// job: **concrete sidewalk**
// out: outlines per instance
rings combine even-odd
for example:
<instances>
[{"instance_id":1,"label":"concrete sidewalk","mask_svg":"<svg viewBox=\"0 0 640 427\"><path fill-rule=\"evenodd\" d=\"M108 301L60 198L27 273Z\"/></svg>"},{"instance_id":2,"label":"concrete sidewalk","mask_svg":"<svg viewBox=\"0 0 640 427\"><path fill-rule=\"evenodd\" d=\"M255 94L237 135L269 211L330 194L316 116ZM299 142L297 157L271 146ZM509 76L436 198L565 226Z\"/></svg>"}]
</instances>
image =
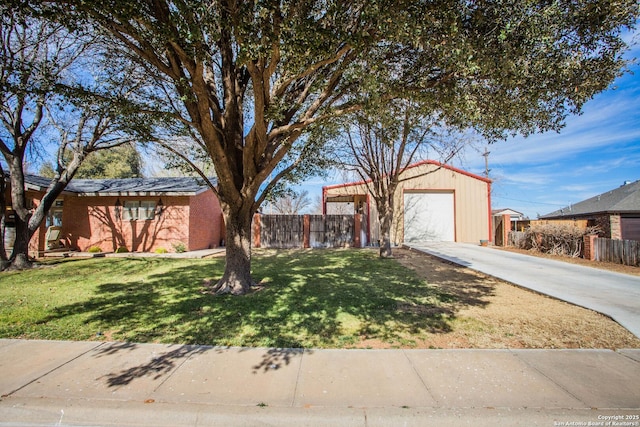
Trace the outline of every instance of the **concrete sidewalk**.
<instances>
[{"instance_id":1,"label":"concrete sidewalk","mask_svg":"<svg viewBox=\"0 0 640 427\"><path fill-rule=\"evenodd\" d=\"M640 425L640 350L322 350L227 348L195 346L117 343L0 340L0 426L277 426L470 426ZM610 419L630 424L606 424Z\"/></svg>"},{"instance_id":2,"label":"concrete sidewalk","mask_svg":"<svg viewBox=\"0 0 640 427\"><path fill-rule=\"evenodd\" d=\"M627 275L569 263L464 243L442 242L407 244L409 247L509 282L604 314L612 318L635 335L640 338L640 276Z\"/></svg>"}]
</instances>

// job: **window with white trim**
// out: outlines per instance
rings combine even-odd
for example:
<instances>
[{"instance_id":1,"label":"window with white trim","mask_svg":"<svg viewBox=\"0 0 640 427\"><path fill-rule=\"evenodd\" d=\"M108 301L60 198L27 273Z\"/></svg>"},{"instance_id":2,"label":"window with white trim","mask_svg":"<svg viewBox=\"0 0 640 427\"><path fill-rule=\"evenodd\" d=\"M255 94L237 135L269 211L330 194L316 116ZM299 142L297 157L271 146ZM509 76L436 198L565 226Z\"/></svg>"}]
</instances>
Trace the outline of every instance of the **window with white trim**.
<instances>
[{"instance_id":1,"label":"window with white trim","mask_svg":"<svg viewBox=\"0 0 640 427\"><path fill-rule=\"evenodd\" d=\"M46 227L55 226L62 226L63 210L64 203L62 199L56 199L53 205L50 209L46 218Z\"/></svg>"},{"instance_id":2,"label":"window with white trim","mask_svg":"<svg viewBox=\"0 0 640 427\"><path fill-rule=\"evenodd\" d=\"M123 211L123 220L153 220L155 216L155 201L125 201Z\"/></svg>"}]
</instances>

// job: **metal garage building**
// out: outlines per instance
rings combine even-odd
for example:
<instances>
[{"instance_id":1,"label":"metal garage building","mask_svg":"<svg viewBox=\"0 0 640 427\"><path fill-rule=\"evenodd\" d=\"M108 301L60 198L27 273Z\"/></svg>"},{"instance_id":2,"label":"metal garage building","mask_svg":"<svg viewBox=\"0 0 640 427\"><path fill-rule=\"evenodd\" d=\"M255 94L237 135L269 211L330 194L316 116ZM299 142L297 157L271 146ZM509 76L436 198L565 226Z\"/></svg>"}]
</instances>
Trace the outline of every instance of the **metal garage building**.
<instances>
[{"instance_id":1,"label":"metal garage building","mask_svg":"<svg viewBox=\"0 0 640 427\"><path fill-rule=\"evenodd\" d=\"M491 188L491 180L429 159L407 167L401 176L401 181L394 200L395 214L392 228L391 239L394 244L419 241L449 241L477 243L481 240L491 240L492 229L490 192ZM366 241L370 244L377 244L379 237L379 226L378 215L374 200L367 189L370 183L361 181L323 187L323 208L325 214L342 214L361 213L367 218L366 233Z\"/></svg>"}]
</instances>

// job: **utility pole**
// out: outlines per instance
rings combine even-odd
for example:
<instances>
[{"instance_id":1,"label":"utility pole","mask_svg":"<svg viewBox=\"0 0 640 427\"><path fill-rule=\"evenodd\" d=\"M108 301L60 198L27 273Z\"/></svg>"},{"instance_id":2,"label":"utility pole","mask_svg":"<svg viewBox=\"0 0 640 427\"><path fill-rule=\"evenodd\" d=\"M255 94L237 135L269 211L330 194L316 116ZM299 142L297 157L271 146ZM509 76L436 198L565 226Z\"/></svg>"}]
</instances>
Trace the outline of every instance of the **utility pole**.
<instances>
[{"instance_id":1,"label":"utility pole","mask_svg":"<svg viewBox=\"0 0 640 427\"><path fill-rule=\"evenodd\" d=\"M485 159L485 174L486 178L489 178L489 173L490 171L488 163L488 157L490 153L487 147L485 147L485 150L483 154L482 155Z\"/></svg>"}]
</instances>

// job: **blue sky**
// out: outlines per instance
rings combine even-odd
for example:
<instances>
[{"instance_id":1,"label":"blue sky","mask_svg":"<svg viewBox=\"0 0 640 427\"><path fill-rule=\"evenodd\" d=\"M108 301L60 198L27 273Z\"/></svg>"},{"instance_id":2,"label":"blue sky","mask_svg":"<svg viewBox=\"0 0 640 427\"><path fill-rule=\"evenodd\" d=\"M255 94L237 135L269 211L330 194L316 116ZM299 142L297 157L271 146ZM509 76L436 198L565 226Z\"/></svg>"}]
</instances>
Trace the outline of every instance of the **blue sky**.
<instances>
[{"instance_id":1,"label":"blue sky","mask_svg":"<svg viewBox=\"0 0 640 427\"><path fill-rule=\"evenodd\" d=\"M535 135L528 138L518 137L490 145L489 166L491 170L490 177L494 179L492 199L493 208L512 208L533 218L616 188L628 180L633 181L640 179L640 66L636 64L630 68L635 74L626 74L615 81L608 90L597 95L585 105L581 115L569 117L562 131ZM477 154L466 152L466 169L475 173L484 171L484 159ZM628 56L640 57L640 49L636 45Z\"/></svg>"},{"instance_id":2,"label":"blue sky","mask_svg":"<svg viewBox=\"0 0 640 427\"><path fill-rule=\"evenodd\" d=\"M537 217L616 188L626 181L640 180L640 65L635 64L629 69L636 74L626 74L615 81L609 89L597 95L584 105L582 115L568 117L564 128L559 133L553 132L534 135L527 138L517 137L489 145L479 143L475 148L469 148L455 165L473 173L484 174L485 166L482 152L486 146L490 152L489 159L490 177L493 181L492 208L510 208L523 213L533 219ZM321 195L321 186L342 182L340 175L336 174L328 180L311 180L297 188L307 190L311 199ZM640 58L640 47L636 45L628 52L627 57ZM627 39L630 43L633 37L629 35Z\"/></svg>"}]
</instances>

